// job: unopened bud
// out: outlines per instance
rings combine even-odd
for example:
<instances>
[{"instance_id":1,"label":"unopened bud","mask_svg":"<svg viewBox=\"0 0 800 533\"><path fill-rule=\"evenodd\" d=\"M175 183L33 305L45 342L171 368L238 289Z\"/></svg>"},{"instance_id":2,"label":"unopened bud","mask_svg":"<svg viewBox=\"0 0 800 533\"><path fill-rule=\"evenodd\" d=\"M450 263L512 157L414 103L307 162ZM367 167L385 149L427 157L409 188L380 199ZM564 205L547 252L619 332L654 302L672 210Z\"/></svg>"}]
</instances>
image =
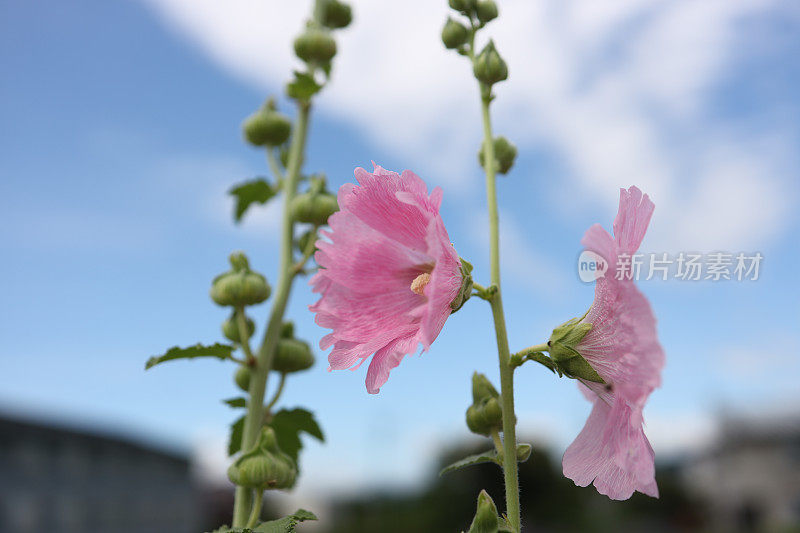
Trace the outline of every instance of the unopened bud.
<instances>
[{"instance_id":1,"label":"unopened bud","mask_svg":"<svg viewBox=\"0 0 800 533\"><path fill-rule=\"evenodd\" d=\"M218 305L238 307L257 304L267 300L272 289L264 276L249 269L249 264L245 255L241 251L231 255L230 260L233 269L214 278L210 293L211 297Z\"/></svg>"},{"instance_id":2,"label":"unopened bud","mask_svg":"<svg viewBox=\"0 0 800 533\"><path fill-rule=\"evenodd\" d=\"M448 49L455 49L465 44L469 37L469 31L465 26L449 17L442 30L441 37L444 44Z\"/></svg>"},{"instance_id":3,"label":"unopened bud","mask_svg":"<svg viewBox=\"0 0 800 533\"><path fill-rule=\"evenodd\" d=\"M278 146L284 143L288 139L291 132L291 123L288 117L274 110L267 108L263 108L248 117L243 123L243 130L246 140L251 144L255 146Z\"/></svg>"},{"instance_id":4,"label":"unopened bud","mask_svg":"<svg viewBox=\"0 0 800 533\"><path fill-rule=\"evenodd\" d=\"M517 149L515 145L502 136L494 138L493 147L496 165L495 170L500 174L507 174L509 170L513 167L517 153ZM485 159L484 150L483 148L478 151L478 157L480 165L485 168Z\"/></svg>"},{"instance_id":5,"label":"unopened bud","mask_svg":"<svg viewBox=\"0 0 800 533\"><path fill-rule=\"evenodd\" d=\"M318 226L326 225L328 219L331 215L339 210L337 199L338 198L326 190L324 178L312 178L310 186L308 191L293 198L290 207L290 212L293 219L298 222L312 224Z\"/></svg>"},{"instance_id":6,"label":"unopened bud","mask_svg":"<svg viewBox=\"0 0 800 533\"><path fill-rule=\"evenodd\" d=\"M320 2L320 22L325 26L332 29L339 29L347 27L352 21L352 12L351 7L347 4L338 0L324 0Z\"/></svg>"},{"instance_id":7,"label":"unopened bud","mask_svg":"<svg viewBox=\"0 0 800 533\"><path fill-rule=\"evenodd\" d=\"M314 363L315 359L310 347L306 342L297 339L283 338L278 341L277 347L272 364L272 369L278 372L285 373L297 372L310 368Z\"/></svg>"},{"instance_id":8,"label":"unopened bud","mask_svg":"<svg viewBox=\"0 0 800 533\"><path fill-rule=\"evenodd\" d=\"M311 27L295 39L294 44L294 49L297 56L307 63L322 64L326 63L334 57L337 51L336 42L327 30Z\"/></svg>"},{"instance_id":9,"label":"unopened bud","mask_svg":"<svg viewBox=\"0 0 800 533\"><path fill-rule=\"evenodd\" d=\"M475 7L475 0L449 0L449 6L453 9L460 12L465 15L469 16Z\"/></svg>"},{"instance_id":10,"label":"unopened bud","mask_svg":"<svg viewBox=\"0 0 800 533\"><path fill-rule=\"evenodd\" d=\"M498 17L498 8L496 4L493 0L478 0L475 7L476 16L481 23L485 24Z\"/></svg>"},{"instance_id":11,"label":"unopened bud","mask_svg":"<svg viewBox=\"0 0 800 533\"><path fill-rule=\"evenodd\" d=\"M474 433L482 435L489 435L494 430L499 430L502 426L502 410L498 398L490 398L474 404L467 409L466 416L466 422L469 429Z\"/></svg>"},{"instance_id":12,"label":"unopened bud","mask_svg":"<svg viewBox=\"0 0 800 533\"><path fill-rule=\"evenodd\" d=\"M311 244L312 238L314 243L316 243L317 237L316 233L313 229L305 232L297 239L296 244L297 248L300 253L305 253L309 246L313 246L312 242Z\"/></svg>"},{"instance_id":13,"label":"unopened bud","mask_svg":"<svg viewBox=\"0 0 800 533\"><path fill-rule=\"evenodd\" d=\"M222 330L225 337L236 343L240 343L240 333L239 322L237 316L237 311L235 311L222 323ZM252 336L255 330L255 324L251 318L247 317L245 319L248 339Z\"/></svg>"},{"instance_id":14,"label":"unopened bud","mask_svg":"<svg viewBox=\"0 0 800 533\"><path fill-rule=\"evenodd\" d=\"M294 323L291 321L285 321L282 325L281 330L280 337L289 339L294 338Z\"/></svg>"},{"instance_id":15,"label":"unopened bud","mask_svg":"<svg viewBox=\"0 0 800 533\"><path fill-rule=\"evenodd\" d=\"M507 79L508 75L508 67L496 49L492 40L488 43L475 59L473 70L475 77L483 83L490 86L500 81Z\"/></svg>"},{"instance_id":16,"label":"unopened bud","mask_svg":"<svg viewBox=\"0 0 800 533\"><path fill-rule=\"evenodd\" d=\"M477 403L490 398L499 398L499 393L485 375L474 371L472 378L472 391L473 403Z\"/></svg>"},{"instance_id":17,"label":"unopened bud","mask_svg":"<svg viewBox=\"0 0 800 533\"><path fill-rule=\"evenodd\" d=\"M262 431L259 441L253 449L239 457L228 470L228 475L231 481L239 486L251 488L258 490L289 488L293 485L297 474L297 470L293 460L279 449L273 428L265 427Z\"/></svg>"},{"instance_id":18,"label":"unopened bud","mask_svg":"<svg viewBox=\"0 0 800 533\"><path fill-rule=\"evenodd\" d=\"M479 495L477 502L477 507L475 516L469 530L469 533L497 533L499 529L499 519L497 509L492 499L486 491L482 490Z\"/></svg>"},{"instance_id":19,"label":"unopened bud","mask_svg":"<svg viewBox=\"0 0 800 533\"><path fill-rule=\"evenodd\" d=\"M236 384L242 391L247 392L249 391L249 389L252 372L250 368L246 366L240 366L237 370L234 376L234 380Z\"/></svg>"}]
</instances>

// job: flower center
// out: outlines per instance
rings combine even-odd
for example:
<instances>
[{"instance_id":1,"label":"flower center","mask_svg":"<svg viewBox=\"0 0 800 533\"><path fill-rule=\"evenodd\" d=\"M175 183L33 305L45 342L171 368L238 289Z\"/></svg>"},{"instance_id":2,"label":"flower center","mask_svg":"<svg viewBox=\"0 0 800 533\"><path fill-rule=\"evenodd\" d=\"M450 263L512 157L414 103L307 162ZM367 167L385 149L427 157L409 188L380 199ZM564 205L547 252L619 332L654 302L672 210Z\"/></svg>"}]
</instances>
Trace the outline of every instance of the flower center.
<instances>
[{"instance_id":1,"label":"flower center","mask_svg":"<svg viewBox=\"0 0 800 533\"><path fill-rule=\"evenodd\" d=\"M424 288L427 286L431 279L431 274L424 272L416 277L412 282L410 287L411 291L419 295L424 295Z\"/></svg>"}]
</instances>

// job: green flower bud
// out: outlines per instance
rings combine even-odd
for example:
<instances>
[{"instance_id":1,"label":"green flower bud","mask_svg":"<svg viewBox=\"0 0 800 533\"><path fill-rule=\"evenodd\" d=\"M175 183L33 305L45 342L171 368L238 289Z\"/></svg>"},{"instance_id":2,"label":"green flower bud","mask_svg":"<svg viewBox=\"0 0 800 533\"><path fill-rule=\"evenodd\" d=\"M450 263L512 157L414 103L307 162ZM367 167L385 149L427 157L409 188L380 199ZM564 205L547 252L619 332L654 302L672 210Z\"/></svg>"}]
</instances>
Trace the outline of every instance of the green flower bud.
<instances>
[{"instance_id":1,"label":"green flower bud","mask_svg":"<svg viewBox=\"0 0 800 533\"><path fill-rule=\"evenodd\" d=\"M461 265L460 269L462 277L462 282L459 291L454 299L450 304L452 314L457 311L458 311L471 296L473 288L473 280L471 274L473 267L470 263L462 258L460 258Z\"/></svg>"},{"instance_id":2,"label":"green flower bud","mask_svg":"<svg viewBox=\"0 0 800 533\"><path fill-rule=\"evenodd\" d=\"M352 12L351 8L348 4L335 0L325 0L320 3L320 22L325 26L332 29L339 29L347 27L352 21Z\"/></svg>"},{"instance_id":3,"label":"green flower bud","mask_svg":"<svg viewBox=\"0 0 800 533\"><path fill-rule=\"evenodd\" d=\"M283 338L279 340L272 364L272 369L278 372L285 373L297 372L310 368L314 363L315 359L308 343L297 339L287 338Z\"/></svg>"},{"instance_id":4,"label":"green flower bud","mask_svg":"<svg viewBox=\"0 0 800 533\"><path fill-rule=\"evenodd\" d=\"M297 56L307 63L323 64L331 60L335 55L337 51L336 43L327 30L311 27L295 39L294 44L294 49Z\"/></svg>"},{"instance_id":5,"label":"green flower bud","mask_svg":"<svg viewBox=\"0 0 800 533\"><path fill-rule=\"evenodd\" d=\"M516 451L517 461L519 462L523 462L527 461L530 456L532 452L532 447L530 444L522 443L517 445Z\"/></svg>"},{"instance_id":6,"label":"green flower bud","mask_svg":"<svg viewBox=\"0 0 800 533\"><path fill-rule=\"evenodd\" d=\"M291 132L291 123L288 117L268 107L265 107L246 118L242 125L245 138L251 144L255 146L278 146L287 141Z\"/></svg>"},{"instance_id":7,"label":"green flower bud","mask_svg":"<svg viewBox=\"0 0 800 533\"><path fill-rule=\"evenodd\" d=\"M293 219L299 222L313 224L318 226L325 225L328 219L331 215L339 210L337 200L335 196L327 191L324 178L312 178L310 186L308 191L293 198L290 207L290 212Z\"/></svg>"},{"instance_id":8,"label":"green flower bud","mask_svg":"<svg viewBox=\"0 0 800 533\"><path fill-rule=\"evenodd\" d=\"M500 174L507 174L514 164L517 153L517 147L503 136L499 136L494 139L493 143L496 165L495 170ZM485 164L484 149L478 150L478 156L480 165L485 168Z\"/></svg>"},{"instance_id":9,"label":"green flower bud","mask_svg":"<svg viewBox=\"0 0 800 533\"><path fill-rule=\"evenodd\" d=\"M222 323L222 330L225 337L230 340L236 343L240 343L239 326L236 311L235 311ZM248 338L252 337L255 330L255 323L248 317L246 317L246 326Z\"/></svg>"},{"instance_id":10,"label":"green flower bud","mask_svg":"<svg viewBox=\"0 0 800 533\"><path fill-rule=\"evenodd\" d=\"M468 428L474 433L482 435L489 435L493 430L502 428L502 410L498 398L487 398L479 403L475 403L468 408L466 414L466 420Z\"/></svg>"},{"instance_id":11,"label":"green flower bud","mask_svg":"<svg viewBox=\"0 0 800 533\"><path fill-rule=\"evenodd\" d=\"M444 44L448 49L455 49L465 44L469 37L469 31L465 26L449 17L442 30L441 37Z\"/></svg>"},{"instance_id":12,"label":"green flower bud","mask_svg":"<svg viewBox=\"0 0 800 533\"><path fill-rule=\"evenodd\" d=\"M294 338L294 323L291 321L285 321L282 325L281 333L279 337L289 339Z\"/></svg>"},{"instance_id":13,"label":"green flower bud","mask_svg":"<svg viewBox=\"0 0 800 533\"><path fill-rule=\"evenodd\" d=\"M300 253L305 253L306 249L310 244L311 239L313 239L315 244L318 237L315 231L309 230L304 233L297 239L296 246ZM316 251L316 246L314 248ZM338 202L337 205L338 208Z\"/></svg>"},{"instance_id":14,"label":"green flower bud","mask_svg":"<svg viewBox=\"0 0 800 533\"><path fill-rule=\"evenodd\" d=\"M486 376L478 372L474 372L472 378L472 391L473 403L477 404L489 398L498 398L499 394L498 392L491 383Z\"/></svg>"},{"instance_id":15,"label":"green flower bud","mask_svg":"<svg viewBox=\"0 0 800 533\"><path fill-rule=\"evenodd\" d=\"M246 256L242 252L231 254L230 261L233 269L218 276L213 280L210 295L214 302L222 306L232 306L236 307L257 304L267 300L272 289L264 276L250 270Z\"/></svg>"},{"instance_id":16,"label":"green flower bud","mask_svg":"<svg viewBox=\"0 0 800 533\"><path fill-rule=\"evenodd\" d=\"M278 447L273 428L264 427L257 444L251 451L244 454L235 461L228 470L228 477L236 485L260 490L289 488L293 485L297 474L296 466L291 457L282 452Z\"/></svg>"},{"instance_id":17,"label":"green flower bud","mask_svg":"<svg viewBox=\"0 0 800 533\"><path fill-rule=\"evenodd\" d=\"M449 0L449 6L453 9L460 12L465 15L469 16L475 8L475 0Z\"/></svg>"},{"instance_id":18,"label":"green flower bud","mask_svg":"<svg viewBox=\"0 0 800 533\"><path fill-rule=\"evenodd\" d=\"M475 7L475 11L478 19L481 23L485 24L498 17L498 8L496 4L493 0L478 0Z\"/></svg>"},{"instance_id":19,"label":"green flower bud","mask_svg":"<svg viewBox=\"0 0 800 533\"><path fill-rule=\"evenodd\" d=\"M247 392L249 391L250 381L252 373L251 369L246 366L240 366L237 370L234 376L234 380L236 384L242 391Z\"/></svg>"},{"instance_id":20,"label":"green flower bud","mask_svg":"<svg viewBox=\"0 0 800 533\"><path fill-rule=\"evenodd\" d=\"M550 356L559 371L570 378L578 378L597 383L605 382L576 349L580 342L592 328L592 324L580 322L581 318L574 318L554 329L548 342Z\"/></svg>"},{"instance_id":21,"label":"green flower bud","mask_svg":"<svg viewBox=\"0 0 800 533\"><path fill-rule=\"evenodd\" d=\"M500 81L507 79L508 75L508 67L496 49L492 40L488 43L475 59L473 70L475 77L481 82L490 86Z\"/></svg>"},{"instance_id":22,"label":"green flower bud","mask_svg":"<svg viewBox=\"0 0 800 533\"><path fill-rule=\"evenodd\" d=\"M477 506L476 513L468 533L497 533L499 529L499 519L497 509L492 499L485 490L481 490L477 502Z\"/></svg>"}]
</instances>

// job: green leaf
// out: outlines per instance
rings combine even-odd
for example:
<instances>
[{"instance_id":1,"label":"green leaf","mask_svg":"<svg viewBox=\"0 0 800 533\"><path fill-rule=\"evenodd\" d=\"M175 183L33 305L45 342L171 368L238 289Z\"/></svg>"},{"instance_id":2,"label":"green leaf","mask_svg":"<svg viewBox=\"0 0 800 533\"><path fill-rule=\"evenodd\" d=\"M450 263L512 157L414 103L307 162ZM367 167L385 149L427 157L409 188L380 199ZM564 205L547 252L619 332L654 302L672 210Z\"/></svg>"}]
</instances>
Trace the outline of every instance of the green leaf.
<instances>
[{"instance_id":1,"label":"green leaf","mask_svg":"<svg viewBox=\"0 0 800 533\"><path fill-rule=\"evenodd\" d=\"M222 402L233 408L246 408L246 399L242 397L235 397L224 400Z\"/></svg>"},{"instance_id":2,"label":"green leaf","mask_svg":"<svg viewBox=\"0 0 800 533\"><path fill-rule=\"evenodd\" d=\"M254 533L295 533L297 524L304 521L311 520L318 520L316 516L308 510L301 509L286 517L276 520L263 523L254 529Z\"/></svg>"},{"instance_id":3,"label":"green leaf","mask_svg":"<svg viewBox=\"0 0 800 533\"><path fill-rule=\"evenodd\" d=\"M199 357L215 357L221 360L232 357L233 346L217 343L210 346L199 344L185 348L181 348L177 346L170 348L165 354L149 358L145 366L146 370L158 364L168 361L178 359L189 359Z\"/></svg>"},{"instance_id":4,"label":"green leaf","mask_svg":"<svg viewBox=\"0 0 800 533\"><path fill-rule=\"evenodd\" d=\"M228 455L231 456L238 452L241 448L244 425L245 419L245 415L237 419L231 426L231 431L228 449Z\"/></svg>"},{"instance_id":5,"label":"green leaf","mask_svg":"<svg viewBox=\"0 0 800 533\"><path fill-rule=\"evenodd\" d=\"M235 186L229 190L229 194L236 198L236 202L234 216L235 222L240 222L247 209L254 203L264 204L276 195L276 191L264 178L257 178L257 179L242 183Z\"/></svg>"},{"instance_id":6,"label":"green leaf","mask_svg":"<svg viewBox=\"0 0 800 533\"><path fill-rule=\"evenodd\" d=\"M287 84L286 90L289 97L298 100L308 100L315 94L321 90L322 86L318 84L312 76L308 74L295 71L295 80Z\"/></svg>"},{"instance_id":7,"label":"green leaf","mask_svg":"<svg viewBox=\"0 0 800 533\"><path fill-rule=\"evenodd\" d=\"M297 463L299 451L302 447L302 443L300 437L300 433L304 432L314 437L320 441L324 442L324 436L312 413L302 408L296 408L291 410L283 409L274 414L268 426L274 428L278 445L282 451L290 456Z\"/></svg>"},{"instance_id":8,"label":"green leaf","mask_svg":"<svg viewBox=\"0 0 800 533\"><path fill-rule=\"evenodd\" d=\"M440 471L439 475L441 476L447 473L469 466L486 463L493 463L501 465L498 455L496 450L490 450L488 451L468 456L447 466Z\"/></svg>"}]
</instances>

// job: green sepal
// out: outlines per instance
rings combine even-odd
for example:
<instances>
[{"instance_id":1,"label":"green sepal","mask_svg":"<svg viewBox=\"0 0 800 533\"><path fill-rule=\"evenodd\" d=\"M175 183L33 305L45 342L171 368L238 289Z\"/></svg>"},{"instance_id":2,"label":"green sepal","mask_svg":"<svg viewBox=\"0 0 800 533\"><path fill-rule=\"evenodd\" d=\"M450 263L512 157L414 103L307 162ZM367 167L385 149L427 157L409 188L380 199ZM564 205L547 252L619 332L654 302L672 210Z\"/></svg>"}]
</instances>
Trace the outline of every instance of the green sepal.
<instances>
[{"instance_id":1,"label":"green sepal","mask_svg":"<svg viewBox=\"0 0 800 533\"><path fill-rule=\"evenodd\" d=\"M476 512L468 533L498 533L500 524L500 519L498 515L497 509L492 499L485 490L481 490L477 502Z\"/></svg>"},{"instance_id":2,"label":"green sepal","mask_svg":"<svg viewBox=\"0 0 800 533\"><path fill-rule=\"evenodd\" d=\"M145 364L145 370L149 369L158 364L168 361L179 359L191 359L201 357L214 357L220 360L224 360L231 357L235 347L229 345L217 343L209 346L198 343L193 346L182 348L177 346L170 348L167 352L162 355L150 357Z\"/></svg>"},{"instance_id":3,"label":"green sepal","mask_svg":"<svg viewBox=\"0 0 800 533\"><path fill-rule=\"evenodd\" d=\"M579 352L576 347L592 329L592 324L581 322L582 317L572 319L554 329L548 342L550 356L558 371L571 378L577 378L598 383L604 383L604 381Z\"/></svg>"},{"instance_id":4,"label":"green sepal","mask_svg":"<svg viewBox=\"0 0 800 533\"><path fill-rule=\"evenodd\" d=\"M450 304L452 314L460 309L472 295L473 287L473 280L471 273L473 269L473 265L464 259L459 257L460 263L460 271L462 278L461 286L456 296Z\"/></svg>"},{"instance_id":5,"label":"green sepal","mask_svg":"<svg viewBox=\"0 0 800 533\"><path fill-rule=\"evenodd\" d=\"M277 191L272 185L263 178L258 178L253 180L237 184L228 191L229 195L234 196L236 200L234 212L234 218L237 223L241 221L245 213L252 204L257 203L263 205L276 195Z\"/></svg>"},{"instance_id":6,"label":"green sepal","mask_svg":"<svg viewBox=\"0 0 800 533\"><path fill-rule=\"evenodd\" d=\"M485 375L476 371L473 373L472 380L472 394L473 402L477 403L485 399L492 398L498 398L500 394Z\"/></svg>"}]
</instances>

